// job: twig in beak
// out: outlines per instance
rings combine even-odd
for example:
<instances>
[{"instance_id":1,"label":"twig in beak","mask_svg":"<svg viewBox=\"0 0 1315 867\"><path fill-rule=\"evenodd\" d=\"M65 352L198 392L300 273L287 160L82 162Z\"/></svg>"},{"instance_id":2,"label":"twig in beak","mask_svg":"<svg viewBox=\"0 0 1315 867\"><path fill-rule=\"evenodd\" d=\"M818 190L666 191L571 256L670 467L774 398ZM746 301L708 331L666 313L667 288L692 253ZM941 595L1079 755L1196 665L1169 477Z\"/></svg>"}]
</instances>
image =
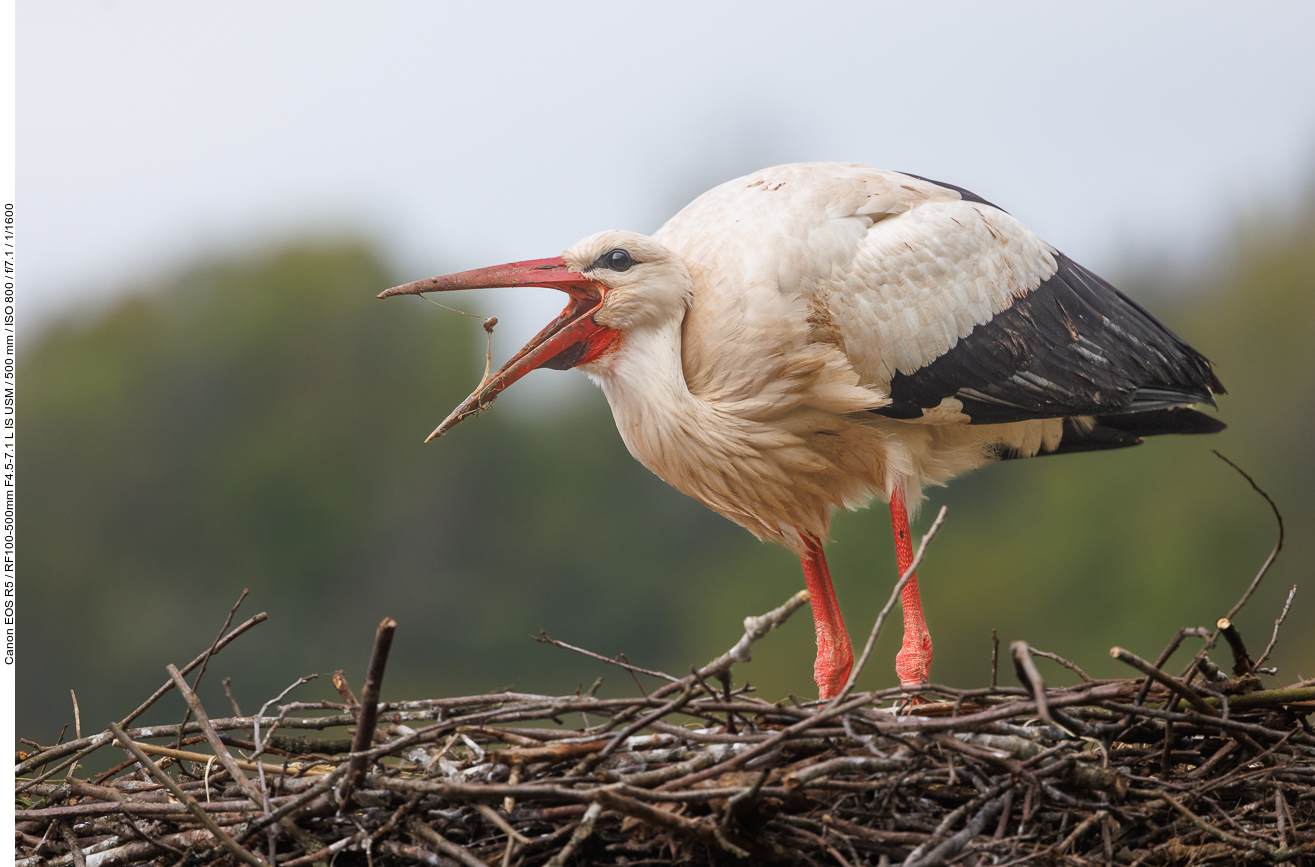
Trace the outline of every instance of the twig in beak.
<instances>
[{"instance_id":1,"label":"twig in beak","mask_svg":"<svg viewBox=\"0 0 1315 867\"><path fill-rule=\"evenodd\" d=\"M483 319L483 327L487 335L486 360L486 365L485 370L478 387L477 391L482 390L488 382L491 374L491 340L494 328L499 323L496 315Z\"/></svg>"},{"instance_id":2,"label":"twig in beak","mask_svg":"<svg viewBox=\"0 0 1315 867\"><path fill-rule=\"evenodd\" d=\"M486 368L475 392L482 390L489 380L491 375L491 340L494 328L498 323L498 318L494 316L482 318L483 328L488 336L486 351ZM420 295L423 299L444 309L474 318L481 318L478 315L442 304L425 295Z\"/></svg>"}]
</instances>

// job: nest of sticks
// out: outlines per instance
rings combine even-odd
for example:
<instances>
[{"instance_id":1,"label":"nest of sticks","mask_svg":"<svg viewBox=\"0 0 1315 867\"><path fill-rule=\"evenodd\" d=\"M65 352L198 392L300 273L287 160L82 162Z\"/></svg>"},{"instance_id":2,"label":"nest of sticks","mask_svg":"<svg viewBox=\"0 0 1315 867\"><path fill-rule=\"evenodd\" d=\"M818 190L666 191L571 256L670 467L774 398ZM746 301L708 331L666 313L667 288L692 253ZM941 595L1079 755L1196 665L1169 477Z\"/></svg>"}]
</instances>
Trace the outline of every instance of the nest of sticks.
<instances>
[{"instance_id":1,"label":"nest of sticks","mask_svg":"<svg viewBox=\"0 0 1315 867\"><path fill-rule=\"evenodd\" d=\"M337 675L340 703L283 702L291 687L252 716L210 717L184 676L264 618L263 614L229 631L233 611L214 644L123 721L94 736L19 754L16 853L20 865L111 867L134 864L427 865L530 867L581 864L891 864L918 865L1299 863L1315 856L1315 735L1306 719L1315 709L1315 681L1267 690L1257 676L1279 633L1280 616L1266 652L1253 661L1228 617L1213 629L1185 628L1153 663L1117 647L1111 651L1136 677L1093 680L1072 663L1017 642L999 656L1012 665L1018 684L963 690L940 685L859 693L852 686L903 586L902 580L879 617L846 689L829 702L767 702L733 680L733 664L748 660L752 646L807 603L806 592L745 623L745 634L729 651L682 679L615 660L609 662L666 684L630 698L602 699L590 691L561 697L514 693L384 703L378 694L395 623L381 623L360 700ZM172 688L186 699L190 712L181 725L130 728L131 721ZM1056 660L1082 677L1075 686L1047 689L1033 661L1040 655ZM78 763L98 749L123 751L125 762L93 779L78 779ZM1169 658L1188 640L1203 644L1179 675L1164 671ZM1249 599L1281 545L1281 540L1229 618ZM316 733L354 725L352 739L331 740ZM1232 658L1223 672L1208 655L1226 646Z\"/></svg>"}]
</instances>

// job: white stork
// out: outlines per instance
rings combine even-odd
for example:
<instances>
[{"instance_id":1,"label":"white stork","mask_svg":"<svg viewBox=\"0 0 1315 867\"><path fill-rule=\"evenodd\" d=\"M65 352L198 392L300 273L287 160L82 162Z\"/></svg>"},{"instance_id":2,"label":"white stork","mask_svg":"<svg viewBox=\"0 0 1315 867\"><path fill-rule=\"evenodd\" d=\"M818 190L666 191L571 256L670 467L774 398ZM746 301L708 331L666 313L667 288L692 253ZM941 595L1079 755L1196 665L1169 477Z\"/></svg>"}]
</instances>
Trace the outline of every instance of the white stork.
<instances>
[{"instance_id":1,"label":"white stork","mask_svg":"<svg viewBox=\"0 0 1315 867\"><path fill-rule=\"evenodd\" d=\"M922 490L994 460L1136 445L1145 434L1218 432L1224 424L1189 407L1225 392L1207 360L1129 298L1043 241L1008 213L959 187L858 164L816 163L774 167L723 184L697 198L651 236L609 230L586 238L556 257L463 272L388 289L382 296L489 287L555 287L571 296L565 310L460 405L429 437L439 436L533 368L581 369L603 388L623 440L634 457L668 483L762 538L779 542L799 554L811 598L818 648L814 675L823 699L839 692L854 660L822 550L834 510L860 508L876 497L889 502L901 575L912 562L908 512L922 501ZM903 686L927 682L932 650L914 578L903 591L904 639L895 666Z\"/></svg>"}]
</instances>

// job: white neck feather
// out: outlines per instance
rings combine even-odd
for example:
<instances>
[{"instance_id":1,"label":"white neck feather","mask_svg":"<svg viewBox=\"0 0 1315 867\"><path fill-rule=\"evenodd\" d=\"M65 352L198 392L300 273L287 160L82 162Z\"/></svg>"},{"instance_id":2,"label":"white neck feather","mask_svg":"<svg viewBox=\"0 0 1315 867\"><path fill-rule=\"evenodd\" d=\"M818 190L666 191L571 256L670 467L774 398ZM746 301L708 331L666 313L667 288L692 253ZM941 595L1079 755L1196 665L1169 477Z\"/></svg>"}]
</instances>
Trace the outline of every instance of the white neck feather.
<instances>
[{"instance_id":1,"label":"white neck feather","mask_svg":"<svg viewBox=\"0 0 1315 867\"><path fill-rule=\"evenodd\" d=\"M691 458L689 436L713 410L690 393L684 376L681 358L681 324L678 320L651 327L636 329L626 334L618 350L586 368L586 372L601 386L611 407L620 433L632 455L658 476L683 490L677 478Z\"/></svg>"},{"instance_id":2,"label":"white neck feather","mask_svg":"<svg viewBox=\"0 0 1315 867\"><path fill-rule=\"evenodd\" d=\"M801 546L800 530L824 538L833 504L818 496L802 495L782 462L816 461L797 437L774 426L747 419L690 392L682 369L680 321L628 332L619 350L588 366L585 371L603 387L620 433L632 456L664 481L762 538L771 538L795 549Z\"/></svg>"}]
</instances>

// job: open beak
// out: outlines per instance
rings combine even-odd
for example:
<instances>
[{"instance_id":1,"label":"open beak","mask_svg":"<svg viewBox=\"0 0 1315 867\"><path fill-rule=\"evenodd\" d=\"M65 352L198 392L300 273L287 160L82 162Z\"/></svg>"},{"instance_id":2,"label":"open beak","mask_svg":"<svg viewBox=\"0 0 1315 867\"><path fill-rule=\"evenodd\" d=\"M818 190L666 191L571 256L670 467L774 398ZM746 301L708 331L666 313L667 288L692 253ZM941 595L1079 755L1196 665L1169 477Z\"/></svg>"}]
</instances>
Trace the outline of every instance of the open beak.
<instances>
[{"instance_id":1,"label":"open beak","mask_svg":"<svg viewBox=\"0 0 1315 867\"><path fill-rule=\"evenodd\" d=\"M582 361L599 340L609 341L614 332L593 322L592 316L601 304L606 288L580 274L569 270L561 257L506 264L422 280L384 290L378 297L480 288L531 286L555 288L571 297L565 309L495 373L490 376L427 437L426 442L442 435L464 419L489 406L499 393L530 371L540 367L567 369Z\"/></svg>"}]
</instances>

